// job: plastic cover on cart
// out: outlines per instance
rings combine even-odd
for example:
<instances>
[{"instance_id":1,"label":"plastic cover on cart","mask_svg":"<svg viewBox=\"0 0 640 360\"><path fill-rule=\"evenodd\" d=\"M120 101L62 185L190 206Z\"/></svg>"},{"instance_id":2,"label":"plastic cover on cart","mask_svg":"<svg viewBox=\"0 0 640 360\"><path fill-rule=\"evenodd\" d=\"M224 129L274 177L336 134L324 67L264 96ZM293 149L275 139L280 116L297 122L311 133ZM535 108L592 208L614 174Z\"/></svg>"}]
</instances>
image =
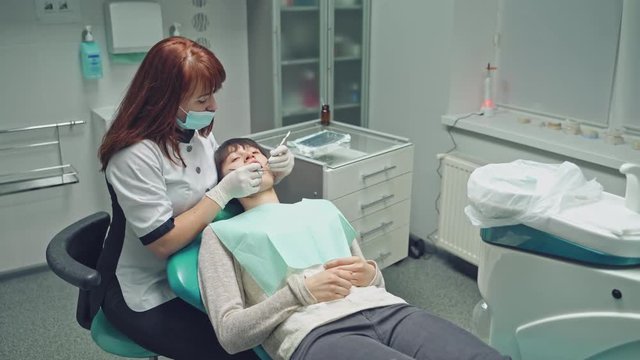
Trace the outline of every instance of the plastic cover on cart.
<instances>
[{"instance_id":1,"label":"plastic cover on cart","mask_svg":"<svg viewBox=\"0 0 640 360\"><path fill-rule=\"evenodd\" d=\"M472 224L483 228L490 227L512 225L523 223L530 224L540 223L550 216L567 208L588 203L599 200L602 194L602 187L595 179L587 181L581 170L574 164L566 161L561 164L548 164L525 160L517 160L509 163L491 164L477 168L470 176L467 186L469 205L465 208L465 212Z\"/></svg>"}]
</instances>

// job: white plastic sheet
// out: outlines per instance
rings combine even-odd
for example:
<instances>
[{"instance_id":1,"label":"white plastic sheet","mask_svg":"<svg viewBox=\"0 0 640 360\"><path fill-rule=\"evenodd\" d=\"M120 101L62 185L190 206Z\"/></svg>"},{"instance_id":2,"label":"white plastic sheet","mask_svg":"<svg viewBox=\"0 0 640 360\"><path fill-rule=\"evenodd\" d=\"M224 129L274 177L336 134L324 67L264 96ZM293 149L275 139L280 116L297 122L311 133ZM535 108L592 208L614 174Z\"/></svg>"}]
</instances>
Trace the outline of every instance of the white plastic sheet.
<instances>
[{"instance_id":1,"label":"white plastic sheet","mask_svg":"<svg viewBox=\"0 0 640 360\"><path fill-rule=\"evenodd\" d=\"M472 173L467 185L467 193L470 204L465 208L465 212L473 225L484 227L504 226L523 223L532 224L540 223L550 216L567 208L588 203L599 200L602 194L602 187L595 179L587 181L581 171L575 164L566 161L561 164L548 164L524 160L517 160L509 163L491 164L480 167Z\"/></svg>"}]
</instances>

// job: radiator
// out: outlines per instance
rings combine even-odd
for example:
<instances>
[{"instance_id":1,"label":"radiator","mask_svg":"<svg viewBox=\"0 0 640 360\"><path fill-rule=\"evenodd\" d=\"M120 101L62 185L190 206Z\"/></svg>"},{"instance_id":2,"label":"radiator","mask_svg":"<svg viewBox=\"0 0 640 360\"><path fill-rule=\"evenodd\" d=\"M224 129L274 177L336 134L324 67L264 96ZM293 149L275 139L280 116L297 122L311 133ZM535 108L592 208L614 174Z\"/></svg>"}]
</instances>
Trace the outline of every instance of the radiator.
<instances>
[{"instance_id":1,"label":"radiator","mask_svg":"<svg viewBox=\"0 0 640 360\"><path fill-rule=\"evenodd\" d=\"M480 165L452 154L439 154L438 157L442 163L441 168L442 177L439 204L438 235L438 246L443 249L475 265L479 264L482 247L482 241L480 237L480 229L472 225L464 213L464 207L468 204L467 195L467 182L472 171Z\"/></svg>"}]
</instances>

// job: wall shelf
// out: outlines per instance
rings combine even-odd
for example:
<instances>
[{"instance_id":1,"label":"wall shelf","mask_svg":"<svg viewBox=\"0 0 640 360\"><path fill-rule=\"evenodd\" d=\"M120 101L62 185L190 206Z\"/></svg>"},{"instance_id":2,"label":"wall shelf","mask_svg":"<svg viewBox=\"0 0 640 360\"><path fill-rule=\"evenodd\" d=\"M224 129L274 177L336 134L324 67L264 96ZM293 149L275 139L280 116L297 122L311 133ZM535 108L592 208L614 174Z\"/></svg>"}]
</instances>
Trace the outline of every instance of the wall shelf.
<instances>
[{"instance_id":1,"label":"wall shelf","mask_svg":"<svg viewBox=\"0 0 640 360\"><path fill-rule=\"evenodd\" d=\"M309 64L315 64L319 63L319 58L307 58L303 59L298 59L284 60L281 62L282 66L304 65Z\"/></svg>"},{"instance_id":2,"label":"wall shelf","mask_svg":"<svg viewBox=\"0 0 640 360\"><path fill-rule=\"evenodd\" d=\"M35 169L29 171L0 175L0 195L7 195L27 191L77 183L79 182L78 174L71 164L66 164L47 168Z\"/></svg>"},{"instance_id":3,"label":"wall shelf","mask_svg":"<svg viewBox=\"0 0 640 360\"><path fill-rule=\"evenodd\" d=\"M360 103L340 103L342 104L337 104L334 106L334 110L339 110L343 109L356 108L360 106Z\"/></svg>"},{"instance_id":4,"label":"wall shelf","mask_svg":"<svg viewBox=\"0 0 640 360\"><path fill-rule=\"evenodd\" d=\"M362 9L362 5L336 5L335 8L337 10L360 10Z\"/></svg>"},{"instance_id":5,"label":"wall shelf","mask_svg":"<svg viewBox=\"0 0 640 360\"><path fill-rule=\"evenodd\" d=\"M361 57L359 56L339 56L341 57L336 57L334 58L335 62L340 62L353 61L357 61L361 60Z\"/></svg>"},{"instance_id":6,"label":"wall shelf","mask_svg":"<svg viewBox=\"0 0 640 360\"><path fill-rule=\"evenodd\" d=\"M0 195L5 195L77 183L79 182L79 178L77 170L70 164L66 164L63 162L59 127L74 126L84 124L84 121L70 121L72 122L50 124L19 128L0 130L0 136L6 137L11 136L16 136L16 133L34 133L25 138L29 139L28 142L20 141L6 145L5 144L11 142L7 139L3 139L3 144L0 148L0 152L13 152L12 158L20 155L20 152L27 151L42 151L49 155L53 152L47 148L55 147L55 151L57 156L57 163L51 166L49 166L26 170L13 171L6 173L0 175ZM44 139L45 135L40 130L50 129L54 130L54 134L55 140ZM3 164L3 168L12 167L11 165L7 166Z\"/></svg>"},{"instance_id":7,"label":"wall shelf","mask_svg":"<svg viewBox=\"0 0 640 360\"><path fill-rule=\"evenodd\" d=\"M312 114L316 113L319 114L319 109L315 108L300 108L296 109L286 109L281 116L286 117L296 116Z\"/></svg>"},{"instance_id":8,"label":"wall shelf","mask_svg":"<svg viewBox=\"0 0 640 360\"><path fill-rule=\"evenodd\" d=\"M282 12L302 12L317 11L320 9L318 5L314 6L310 5L309 6L305 5L291 5L287 6L283 6L281 9Z\"/></svg>"},{"instance_id":9,"label":"wall shelf","mask_svg":"<svg viewBox=\"0 0 640 360\"><path fill-rule=\"evenodd\" d=\"M630 162L637 163L640 156L640 150L634 150L629 142L618 145L609 144L603 138L603 130L599 131L599 138L591 139L578 135L567 134L561 130L554 130L542 125L550 119L529 115L499 108L493 116L482 116L466 114L449 114L442 116L442 124L451 127L496 138L569 157L610 168L617 169L624 163ZM527 117L531 122L525 124L520 120Z\"/></svg>"}]
</instances>

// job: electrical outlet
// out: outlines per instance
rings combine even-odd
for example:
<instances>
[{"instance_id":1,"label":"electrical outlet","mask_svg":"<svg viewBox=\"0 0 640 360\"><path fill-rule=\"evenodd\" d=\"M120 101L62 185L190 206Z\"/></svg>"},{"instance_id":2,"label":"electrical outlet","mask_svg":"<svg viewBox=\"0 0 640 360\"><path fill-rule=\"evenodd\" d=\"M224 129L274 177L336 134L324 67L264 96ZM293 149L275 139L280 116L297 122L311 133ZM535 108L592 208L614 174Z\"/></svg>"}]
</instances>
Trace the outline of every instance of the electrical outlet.
<instances>
[{"instance_id":1,"label":"electrical outlet","mask_svg":"<svg viewBox=\"0 0 640 360\"><path fill-rule=\"evenodd\" d=\"M37 19L42 23L58 24L65 23L75 23L80 22L81 18L80 11L80 5L79 0L35 0L35 10Z\"/></svg>"}]
</instances>

